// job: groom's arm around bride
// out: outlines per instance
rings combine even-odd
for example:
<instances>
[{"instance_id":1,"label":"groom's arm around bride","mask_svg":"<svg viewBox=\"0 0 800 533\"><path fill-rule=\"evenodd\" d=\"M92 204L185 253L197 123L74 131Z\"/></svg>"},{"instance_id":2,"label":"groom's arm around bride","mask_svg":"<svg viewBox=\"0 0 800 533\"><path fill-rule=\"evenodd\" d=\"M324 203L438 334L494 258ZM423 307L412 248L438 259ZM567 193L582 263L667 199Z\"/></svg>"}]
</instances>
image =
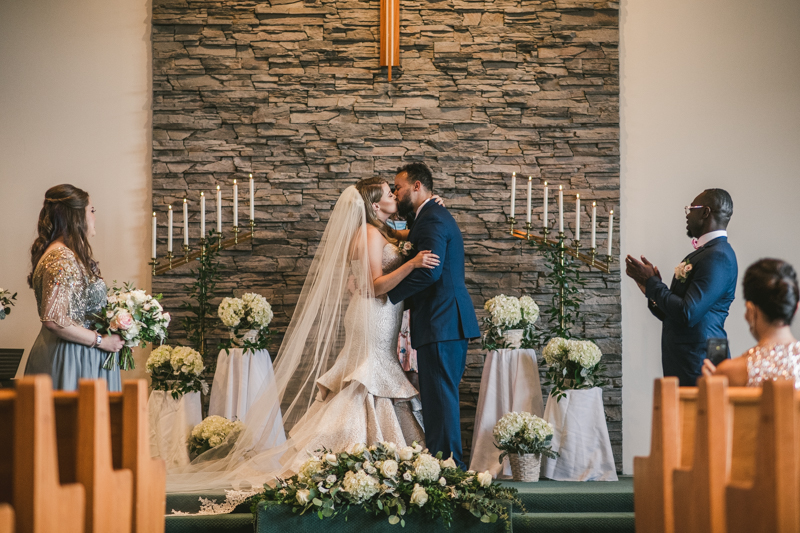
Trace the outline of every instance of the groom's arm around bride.
<instances>
[{"instance_id":1,"label":"groom's arm around bride","mask_svg":"<svg viewBox=\"0 0 800 533\"><path fill-rule=\"evenodd\" d=\"M461 233L452 215L443 207L430 200L433 193L433 182L430 170L423 163L414 163L400 168L395 178L395 192L401 214L415 213L416 217L408 238L416 250L430 250L441 258L437 268L415 270L387 295L393 303L404 301L407 308L411 309L411 333L412 347L417 350L421 399L427 447L434 453L441 451L446 458L452 454L458 465L463 467L462 457L458 387L465 368L468 339L480 337L480 332L473 305L465 285L464 247Z\"/></svg>"}]
</instances>

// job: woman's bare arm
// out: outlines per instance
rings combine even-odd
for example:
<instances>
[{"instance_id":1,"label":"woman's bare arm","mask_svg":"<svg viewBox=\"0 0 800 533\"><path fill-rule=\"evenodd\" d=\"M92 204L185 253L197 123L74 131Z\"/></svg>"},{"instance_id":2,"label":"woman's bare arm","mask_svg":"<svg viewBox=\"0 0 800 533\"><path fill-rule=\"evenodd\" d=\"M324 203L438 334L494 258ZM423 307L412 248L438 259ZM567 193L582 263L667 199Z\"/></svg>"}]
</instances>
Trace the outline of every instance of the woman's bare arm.
<instances>
[{"instance_id":1,"label":"woman's bare arm","mask_svg":"<svg viewBox=\"0 0 800 533\"><path fill-rule=\"evenodd\" d=\"M370 226L367 231L367 240L370 268L373 280L373 288L375 296L379 296L385 294L396 286L416 268L433 268L439 264L438 256L425 251L420 252L412 260L408 261L392 272L382 275L383 249L388 242L378 229Z\"/></svg>"}]
</instances>

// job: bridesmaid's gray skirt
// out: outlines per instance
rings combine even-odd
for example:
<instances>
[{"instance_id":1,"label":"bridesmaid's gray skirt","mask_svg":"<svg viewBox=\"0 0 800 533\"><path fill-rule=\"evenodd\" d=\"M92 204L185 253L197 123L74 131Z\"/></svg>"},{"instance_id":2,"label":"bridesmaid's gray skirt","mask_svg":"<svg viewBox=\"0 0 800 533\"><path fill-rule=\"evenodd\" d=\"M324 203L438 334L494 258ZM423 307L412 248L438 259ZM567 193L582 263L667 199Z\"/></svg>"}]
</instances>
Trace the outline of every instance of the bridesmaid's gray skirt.
<instances>
[{"instance_id":1,"label":"bridesmaid's gray skirt","mask_svg":"<svg viewBox=\"0 0 800 533\"><path fill-rule=\"evenodd\" d=\"M62 340L43 326L31 350L25 370L25 375L38 374L51 375L54 389L69 391L78 390L78 379L106 379L108 391L117 392L121 391L121 382L120 369L107 370L103 369L103 364L108 353L97 349Z\"/></svg>"}]
</instances>

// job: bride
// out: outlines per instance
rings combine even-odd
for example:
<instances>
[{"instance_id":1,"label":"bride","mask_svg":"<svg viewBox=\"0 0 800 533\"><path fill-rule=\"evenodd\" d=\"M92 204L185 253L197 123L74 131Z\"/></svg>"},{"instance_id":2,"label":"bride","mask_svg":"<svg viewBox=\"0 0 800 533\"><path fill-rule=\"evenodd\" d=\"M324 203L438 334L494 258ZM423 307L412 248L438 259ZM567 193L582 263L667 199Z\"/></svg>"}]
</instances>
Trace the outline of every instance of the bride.
<instances>
[{"instance_id":1,"label":"bride","mask_svg":"<svg viewBox=\"0 0 800 533\"><path fill-rule=\"evenodd\" d=\"M345 189L335 205L314 258L275 363L275 382L263 387L244 420L245 430L234 440L203 453L188 466L168 472L167 492L200 492L231 488L242 490L256 488L273 479L293 475L312 452L322 448L337 451L350 449L354 444L387 441L403 446L424 440L418 393L405 376L395 352L403 311L401 304L392 304L385 295L416 268L435 268L440 258L426 250L415 255L402 240L408 233L390 229L385 221L397 211L397 203L386 180L371 177ZM281 416L288 438L269 430ZM415 256L406 262L404 255Z\"/></svg>"}]
</instances>

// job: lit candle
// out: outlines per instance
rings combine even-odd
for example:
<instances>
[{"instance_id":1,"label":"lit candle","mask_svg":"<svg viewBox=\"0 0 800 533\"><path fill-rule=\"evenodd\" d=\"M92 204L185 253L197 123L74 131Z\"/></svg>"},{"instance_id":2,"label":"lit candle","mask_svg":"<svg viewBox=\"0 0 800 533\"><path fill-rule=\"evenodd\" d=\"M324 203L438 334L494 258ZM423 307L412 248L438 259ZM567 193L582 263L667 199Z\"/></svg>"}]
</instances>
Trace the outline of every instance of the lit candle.
<instances>
[{"instance_id":1,"label":"lit candle","mask_svg":"<svg viewBox=\"0 0 800 533\"><path fill-rule=\"evenodd\" d=\"M254 222L254 180L252 174L250 174L249 181L250 203L250 220Z\"/></svg>"},{"instance_id":2,"label":"lit candle","mask_svg":"<svg viewBox=\"0 0 800 533\"><path fill-rule=\"evenodd\" d=\"M205 240L205 221L206 203L205 205L206 200L203 192L201 192L200 204L201 208L200 222L201 234L201 238Z\"/></svg>"},{"instance_id":3,"label":"lit candle","mask_svg":"<svg viewBox=\"0 0 800 533\"><path fill-rule=\"evenodd\" d=\"M516 175L515 171L512 175L511 188L511 205L510 218L514 219L515 215L515 211L516 191Z\"/></svg>"},{"instance_id":4,"label":"lit candle","mask_svg":"<svg viewBox=\"0 0 800 533\"><path fill-rule=\"evenodd\" d=\"M559 213L559 234L563 234L564 230L563 221L563 186L559 185L559 197L558 201Z\"/></svg>"},{"instance_id":5,"label":"lit candle","mask_svg":"<svg viewBox=\"0 0 800 533\"><path fill-rule=\"evenodd\" d=\"M222 199L220 187L221 186L217 185L216 199L217 217L217 234L220 235L222 234Z\"/></svg>"},{"instance_id":6,"label":"lit candle","mask_svg":"<svg viewBox=\"0 0 800 533\"><path fill-rule=\"evenodd\" d=\"M172 207L170 204L168 207L168 252L173 252L173 212Z\"/></svg>"},{"instance_id":7,"label":"lit candle","mask_svg":"<svg viewBox=\"0 0 800 533\"><path fill-rule=\"evenodd\" d=\"M549 194L548 185L546 181L544 183L544 207L543 222L543 226L545 229L548 228L548 212Z\"/></svg>"},{"instance_id":8,"label":"lit candle","mask_svg":"<svg viewBox=\"0 0 800 533\"><path fill-rule=\"evenodd\" d=\"M183 203L183 216L184 228L183 232L184 236L184 245L187 246L189 245L188 220L188 207L187 200L188 199L184 198Z\"/></svg>"},{"instance_id":9,"label":"lit candle","mask_svg":"<svg viewBox=\"0 0 800 533\"><path fill-rule=\"evenodd\" d=\"M156 257L156 253L157 227L157 223L156 214L157 213L153 212L152 217L152 252L151 256L154 260Z\"/></svg>"},{"instance_id":10,"label":"lit candle","mask_svg":"<svg viewBox=\"0 0 800 533\"><path fill-rule=\"evenodd\" d=\"M531 222L531 209L532 201L531 203L532 185L532 176L529 176L528 180L527 197L527 216L526 221L529 225Z\"/></svg>"},{"instance_id":11,"label":"lit candle","mask_svg":"<svg viewBox=\"0 0 800 533\"><path fill-rule=\"evenodd\" d=\"M596 250L596 202L592 202L592 218L591 239L591 248Z\"/></svg>"},{"instance_id":12,"label":"lit candle","mask_svg":"<svg viewBox=\"0 0 800 533\"><path fill-rule=\"evenodd\" d=\"M576 225L575 240L580 242L580 218L581 220L580 211L580 196L578 193L576 196Z\"/></svg>"},{"instance_id":13,"label":"lit candle","mask_svg":"<svg viewBox=\"0 0 800 533\"><path fill-rule=\"evenodd\" d=\"M608 238L608 250L607 252L608 256L612 256L612 242L613 226L614 212L615 211L611 210L609 215Z\"/></svg>"},{"instance_id":14,"label":"lit candle","mask_svg":"<svg viewBox=\"0 0 800 533\"><path fill-rule=\"evenodd\" d=\"M234 180L233 187L233 223L234 227L238 227L238 186L236 180Z\"/></svg>"}]
</instances>

